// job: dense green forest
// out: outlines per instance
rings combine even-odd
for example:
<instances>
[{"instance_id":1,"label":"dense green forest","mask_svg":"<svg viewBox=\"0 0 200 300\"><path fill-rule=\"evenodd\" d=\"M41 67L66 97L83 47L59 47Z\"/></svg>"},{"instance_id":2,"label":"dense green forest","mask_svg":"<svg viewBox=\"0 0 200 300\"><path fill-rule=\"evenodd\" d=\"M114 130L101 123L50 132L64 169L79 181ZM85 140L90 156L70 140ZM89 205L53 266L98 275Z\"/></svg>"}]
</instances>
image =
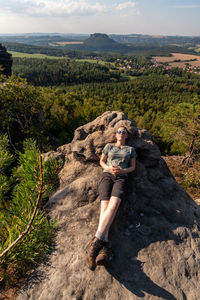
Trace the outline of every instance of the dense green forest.
<instances>
[{"instance_id":1,"label":"dense green forest","mask_svg":"<svg viewBox=\"0 0 200 300\"><path fill-rule=\"evenodd\" d=\"M153 135L161 149L163 154L170 154L175 153L182 154L186 152L189 146L184 145L180 141L178 142L165 132L163 125L161 121L167 112L181 103L189 103L193 105L199 105L200 95L200 87L199 76L179 69L165 71L161 68L156 69L152 69L144 75L136 76L131 80L124 82L103 82L74 85L66 85L55 87L38 87L28 84L23 79L11 78L0 92L1 104L0 122L3 133L9 133L13 145L18 149L24 138L31 137L38 140L42 144L44 149L54 148L64 143L68 142L72 139L75 128L92 120L105 111L110 110L118 110L123 112L130 118L134 120L137 126L148 129ZM96 69L92 63L90 67ZM90 75L89 71L85 76Z\"/></svg>"},{"instance_id":2,"label":"dense green forest","mask_svg":"<svg viewBox=\"0 0 200 300\"><path fill-rule=\"evenodd\" d=\"M35 85L40 86L58 85L65 84L63 85L74 84L86 83L95 82L102 82L115 80L116 81L120 79L120 75L119 72L110 72L109 68L106 67L100 64L92 64L87 62L83 62L73 61L61 59L57 60L51 59L33 59L19 58L15 58L13 64L13 73L21 76L27 79L27 81Z\"/></svg>"}]
</instances>

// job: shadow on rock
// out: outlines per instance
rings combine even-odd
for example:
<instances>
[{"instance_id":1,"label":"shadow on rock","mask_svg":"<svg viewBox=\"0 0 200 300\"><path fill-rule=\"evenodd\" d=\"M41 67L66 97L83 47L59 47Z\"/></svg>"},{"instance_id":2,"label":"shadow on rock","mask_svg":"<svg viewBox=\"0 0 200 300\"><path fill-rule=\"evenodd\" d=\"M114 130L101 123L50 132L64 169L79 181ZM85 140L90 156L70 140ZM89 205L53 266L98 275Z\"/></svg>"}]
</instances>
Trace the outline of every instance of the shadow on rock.
<instances>
[{"instance_id":1,"label":"shadow on rock","mask_svg":"<svg viewBox=\"0 0 200 300\"><path fill-rule=\"evenodd\" d=\"M121 269L117 270L114 266L114 261L111 263L109 268L107 268L107 271L114 277L123 285L130 291L135 295L140 298L144 297L146 293L150 295L158 297L162 299L171 300L178 300L172 294L163 288L156 284L143 272L142 267L142 262L138 260L134 260L136 261L131 261L129 266L130 270L125 271L119 270ZM131 270L131 274L130 276L130 272Z\"/></svg>"},{"instance_id":2,"label":"shadow on rock","mask_svg":"<svg viewBox=\"0 0 200 300\"><path fill-rule=\"evenodd\" d=\"M170 300L183 300L187 299L185 293L192 289L193 285L189 280L196 270L196 281L198 281L198 261L199 253L198 246L192 243L193 239L199 239L199 208L184 190L174 181L173 193L177 200L172 203L172 207L170 211L170 196L171 192L168 186L168 193L163 193L163 185L159 184L157 188L154 188L154 197L152 194L147 182L143 185L139 182L135 181L135 188L130 180L127 199L122 202L115 221L112 228L111 238L113 255L107 269L108 273L112 275L122 285L135 295L133 299L136 297L143 298L146 294L154 299L154 297ZM193 299L197 300L198 296L194 293ZM148 198L152 198L150 206ZM178 191L179 197L176 196Z\"/></svg>"}]
</instances>

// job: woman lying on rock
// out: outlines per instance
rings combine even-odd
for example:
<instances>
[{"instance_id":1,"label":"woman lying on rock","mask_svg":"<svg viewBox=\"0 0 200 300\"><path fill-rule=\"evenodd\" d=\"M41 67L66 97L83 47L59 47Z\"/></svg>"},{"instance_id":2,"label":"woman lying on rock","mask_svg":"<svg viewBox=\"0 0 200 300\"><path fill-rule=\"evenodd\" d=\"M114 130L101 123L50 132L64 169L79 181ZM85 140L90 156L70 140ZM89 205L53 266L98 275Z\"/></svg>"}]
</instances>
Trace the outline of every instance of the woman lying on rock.
<instances>
[{"instance_id":1,"label":"woman lying on rock","mask_svg":"<svg viewBox=\"0 0 200 300\"><path fill-rule=\"evenodd\" d=\"M118 128L116 135L116 143L108 143L103 149L100 161L100 165L104 170L99 183L99 191L101 203L101 208L98 228L94 238L90 242L87 247L87 265L91 270L95 270L96 265L105 265L108 263L110 252L110 245L108 238L109 230L125 192L127 178L129 173L135 170L136 160L136 153L133 147L125 145L128 134L127 129L123 126Z\"/></svg>"}]
</instances>

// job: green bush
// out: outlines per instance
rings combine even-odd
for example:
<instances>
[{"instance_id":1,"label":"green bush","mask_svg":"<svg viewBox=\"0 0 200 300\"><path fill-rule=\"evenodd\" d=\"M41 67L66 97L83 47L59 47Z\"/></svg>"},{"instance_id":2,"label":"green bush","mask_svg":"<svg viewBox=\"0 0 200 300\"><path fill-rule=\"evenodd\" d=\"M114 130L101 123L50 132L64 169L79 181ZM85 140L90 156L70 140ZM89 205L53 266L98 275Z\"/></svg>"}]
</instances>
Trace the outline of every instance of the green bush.
<instances>
[{"instance_id":1,"label":"green bush","mask_svg":"<svg viewBox=\"0 0 200 300\"><path fill-rule=\"evenodd\" d=\"M200 187L200 176L199 171L196 171L198 170L194 168L191 170L190 168L185 174L182 182L182 186L185 188L192 188L199 189Z\"/></svg>"}]
</instances>

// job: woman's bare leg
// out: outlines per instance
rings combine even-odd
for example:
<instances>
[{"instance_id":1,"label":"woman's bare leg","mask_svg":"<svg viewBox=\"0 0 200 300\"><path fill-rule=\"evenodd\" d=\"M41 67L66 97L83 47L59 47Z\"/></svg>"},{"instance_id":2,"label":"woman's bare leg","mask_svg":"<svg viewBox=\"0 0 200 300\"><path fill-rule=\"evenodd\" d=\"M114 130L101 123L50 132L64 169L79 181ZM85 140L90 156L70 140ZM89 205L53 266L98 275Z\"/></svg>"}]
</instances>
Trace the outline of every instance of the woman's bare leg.
<instances>
[{"instance_id":1,"label":"woman's bare leg","mask_svg":"<svg viewBox=\"0 0 200 300\"><path fill-rule=\"evenodd\" d=\"M121 201L121 199L117 197L112 196L109 201L101 201L101 210L99 223L98 227L97 232L102 234L106 239L107 241L108 237L109 231L111 225L113 221L119 206Z\"/></svg>"},{"instance_id":2,"label":"woman's bare leg","mask_svg":"<svg viewBox=\"0 0 200 300\"><path fill-rule=\"evenodd\" d=\"M104 213L105 213L106 210L108 206L109 202L109 200L101 200L100 212L99 223L100 223Z\"/></svg>"}]
</instances>

